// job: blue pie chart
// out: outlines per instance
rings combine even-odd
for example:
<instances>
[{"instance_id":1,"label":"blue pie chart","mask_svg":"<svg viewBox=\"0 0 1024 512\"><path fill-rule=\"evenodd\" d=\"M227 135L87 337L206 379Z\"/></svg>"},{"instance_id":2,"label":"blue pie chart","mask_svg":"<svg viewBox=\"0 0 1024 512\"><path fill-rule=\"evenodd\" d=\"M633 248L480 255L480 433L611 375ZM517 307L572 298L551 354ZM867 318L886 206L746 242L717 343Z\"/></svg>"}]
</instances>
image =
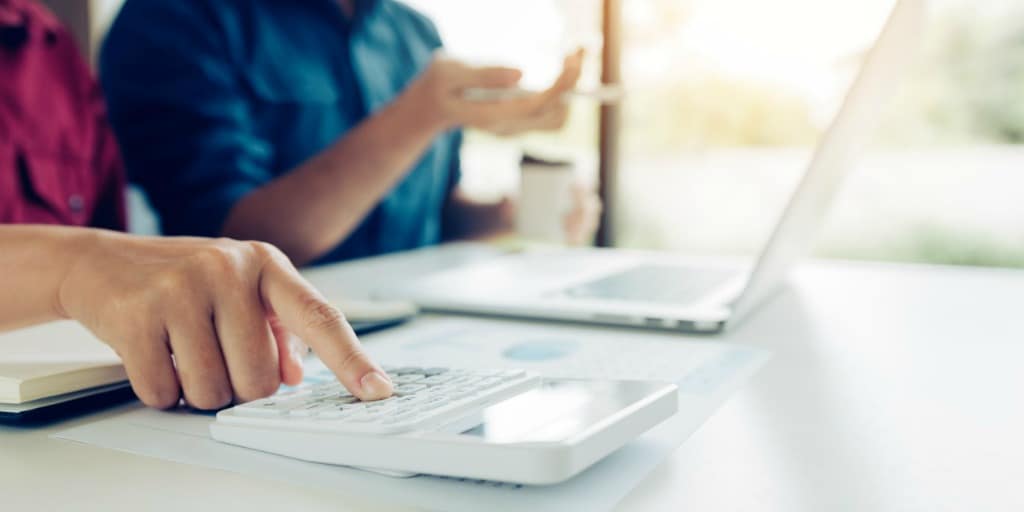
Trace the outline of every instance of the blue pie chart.
<instances>
[{"instance_id":1,"label":"blue pie chart","mask_svg":"<svg viewBox=\"0 0 1024 512\"><path fill-rule=\"evenodd\" d=\"M568 356L577 349L577 343L563 340L535 340L517 344L506 348L502 353L504 358L512 360L530 362L537 362L558 359Z\"/></svg>"}]
</instances>

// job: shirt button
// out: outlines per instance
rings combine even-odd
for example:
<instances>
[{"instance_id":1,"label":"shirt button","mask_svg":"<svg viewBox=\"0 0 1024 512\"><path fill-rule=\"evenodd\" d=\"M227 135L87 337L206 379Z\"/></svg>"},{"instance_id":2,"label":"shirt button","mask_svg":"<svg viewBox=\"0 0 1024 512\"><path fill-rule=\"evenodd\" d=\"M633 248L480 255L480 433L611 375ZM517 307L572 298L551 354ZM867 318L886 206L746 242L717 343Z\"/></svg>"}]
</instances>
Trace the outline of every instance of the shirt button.
<instances>
[{"instance_id":1,"label":"shirt button","mask_svg":"<svg viewBox=\"0 0 1024 512\"><path fill-rule=\"evenodd\" d=\"M69 207L72 213L78 214L82 212L84 208L85 204L84 199L81 195L74 194L69 197L68 202Z\"/></svg>"}]
</instances>

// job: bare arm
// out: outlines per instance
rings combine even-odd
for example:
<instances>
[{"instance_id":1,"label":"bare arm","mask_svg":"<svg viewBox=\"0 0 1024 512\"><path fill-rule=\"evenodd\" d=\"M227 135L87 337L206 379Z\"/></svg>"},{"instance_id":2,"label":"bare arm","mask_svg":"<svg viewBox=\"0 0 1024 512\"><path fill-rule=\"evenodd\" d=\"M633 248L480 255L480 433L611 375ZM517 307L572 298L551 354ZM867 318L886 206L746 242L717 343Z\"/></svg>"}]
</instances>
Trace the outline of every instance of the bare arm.
<instances>
[{"instance_id":1,"label":"bare arm","mask_svg":"<svg viewBox=\"0 0 1024 512\"><path fill-rule=\"evenodd\" d=\"M305 264L330 250L355 229L365 216L400 179L427 147L444 125L428 116L417 115L417 105L420 101L415 91L409 91L376 115L361 124L333 145L292 171L244 197L231 211L225 223L223 234L233 238L266 240L278 246L297 264Z\"/></svg>"},{"instance_id":2,"label":"bare arm","mask_svg":"<svg viewBox=\"0 0 1024 512\"><path fill-rule=\"evenodd\" d=\"M572 80L561 80L550 90L519 99L488 102L467 101L460 96L465 88L480 87L502 88L515 86L521 76L518 71L505 68L474 68L440 57L391 104L355 128L330 147L290 172L242 198L231 211L222 233L232 238L265 240L278 246L297 264L305 264L322 255L346 238L381 199L406 173L439 133L458 126L466 125L503 133L555 127L555 122L564 119L561 94L575 85L581 54L569 61L567 76Z\"/></svg>"},{"instance_id":3,"label":"bare arm","mask_svg":"<svg viewBox=\"0 0 1024 512\"><path fill-rule=\"evenodd\" d=\"M30 226L0 226L0 269L4 269L0 278L0 331L12 329L63 318L57 298L60 285L78 254L90 243L94 231L69 228Z\"/></svg>"}]
</instances>

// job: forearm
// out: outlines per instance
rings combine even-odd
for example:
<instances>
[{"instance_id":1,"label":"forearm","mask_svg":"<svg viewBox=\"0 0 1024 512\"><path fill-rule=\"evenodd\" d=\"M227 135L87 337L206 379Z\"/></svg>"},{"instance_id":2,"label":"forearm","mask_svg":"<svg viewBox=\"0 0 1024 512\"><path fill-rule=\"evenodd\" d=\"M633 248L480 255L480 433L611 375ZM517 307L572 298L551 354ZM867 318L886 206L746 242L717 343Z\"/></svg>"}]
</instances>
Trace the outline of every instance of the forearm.
<instances>
[{"instance_id":1,"label":"forearm","mask_svg":"<svg viewBox=\"0 0 1024 512\"><path fill-rule=\"evenodd\" d=\"M395 101L355 128L330 147L290 172L244 197L231 211L223 229L223 235L234 238L267 241L279 247L298 265L310 262L328 251L347 237L371 210L417 161L432 141L447 126L425 111L429 107L414 86L398 97Z\"/></svg>"},{"instance_id":2,"label":"forearm","mask_svg":"<svg viewBox=\"0 0 1024 512\"><path fill-rule=\"evenodd\" d=\"M58 319L64 316L59 305L59 292L61 284L76 259L102 232L98 230L35 225L9 226L0 226L0 303L0 331L12 329Z\"/></svg>"}]
</instances>

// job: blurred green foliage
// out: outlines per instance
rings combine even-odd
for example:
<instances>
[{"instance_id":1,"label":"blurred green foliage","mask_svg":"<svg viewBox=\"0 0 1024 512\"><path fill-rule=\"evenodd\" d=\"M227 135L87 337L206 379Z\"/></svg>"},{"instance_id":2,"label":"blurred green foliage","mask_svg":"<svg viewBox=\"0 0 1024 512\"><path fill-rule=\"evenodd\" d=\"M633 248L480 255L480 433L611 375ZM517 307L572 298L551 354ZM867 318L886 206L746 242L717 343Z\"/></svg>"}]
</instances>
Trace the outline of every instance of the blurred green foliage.
<instances>
[{"instance_id":1,"label":"blurred green foliage","mask_svg":"<svg viewBox=\"0 0 1024 512\"><path fill-rule=\"evenodd\" d=\"M922 52L878 130L877 143L890 146L987 143L1024 143L1024 6L994 6L963 2L936 8L925 34ZM785 146L813 144L822 129L811 118L807 99L773 84L741 79L709 71L642 84L624 105L626 147L640 152L669 151L690 147ZM626 45L657 46L666 50L687 15L686 2L646 2L644 8L626 10L641 13L626 17ZM834 63L838 70L849 66L850 60Z\"/></svg>"},{"instance_id":2,"label":"blurred green foliage","mask_svg":"<svg viewBox=\"0 0 1024 512\"><path fill-rule=\"evenodd\" d=\"M919 224L909 228L898 238L881 240L868 240L858 239L832 244L819 248L817 255L822 257L861 260L881 260L898 262L1024 268L1024 237L1010 238L934 224Z\"/></svg>"},{"instance_id":3,"label":"blurred green foliage","mask_svg":"<svg viewBox=\"0 0 1024 512\"><path fill-rule=\"evenodd\" d=\"M880 139L890 144L951 143L1024 143L1024 5L986 9L980 4L963 4L947 7L934 15L917 68L900 94L897 105L885 123Z\"/></svg>"},{"instance_id":4,"label":"blurred green foliage","mask_svg":"<svg viewBox=\"0 0 1024 512\"><path fill-rule=\"evenodd\" d=\"M876 134L877 143L892 147L940 147L997 144L1024 144L1024 3L1005 2L996 7L988 2L946 2L933 11L920 56ZM632 83L623 106L623 157L629 164L621 179L640 180L649 187L663 187L674 180L661 172L686 172L686 168L636 168L635 162L709 148L810 146L820 137L822 119L813 117L808 99L780 85L745 79L708 69L699 72L661 76ZM886 221L894 234L883 239L837 232L818 252L824 257L968 265L1024 267L1024 225L1019 231L1003 233L980 232L966 227L897 217ZM690 2L683 0L628 2L624 35L626 48L655 48L658 54L672 56L675 37L690 15ZM621 235L621 241L634 247L729 251L730 247L668 247L674 212L653 211L644 197L621 197L617 209L618 226L630 232ZM530 135L517 140L524 148L594 149L599 116L592 103L577 102L565 130L557 135ZM851 55L834 64L838 72L848 71L863 56ZM470 140L481 145L499 143L490 137L472 133ZM668 60L666 67L687 65ZM905 193L916 193L912 186Z\"/></svg>"},{"instance_id":5,"label":"blurred green foliage","mask_svg":"<svg viewBox=\"0 0 1024 512\"><path fill-rule=\"evenodd\" d=\"M804 100L787 91L762 84L718 75L711 75L684 81L660 83L646 87L639 93L628 98L623 105L625 129L623 133L625 147L631 151L646 152L680 151L689 148L741 146L772 146L811 145L820 134L810 117L808 108Z\"/></svg>"}]
</instances>

